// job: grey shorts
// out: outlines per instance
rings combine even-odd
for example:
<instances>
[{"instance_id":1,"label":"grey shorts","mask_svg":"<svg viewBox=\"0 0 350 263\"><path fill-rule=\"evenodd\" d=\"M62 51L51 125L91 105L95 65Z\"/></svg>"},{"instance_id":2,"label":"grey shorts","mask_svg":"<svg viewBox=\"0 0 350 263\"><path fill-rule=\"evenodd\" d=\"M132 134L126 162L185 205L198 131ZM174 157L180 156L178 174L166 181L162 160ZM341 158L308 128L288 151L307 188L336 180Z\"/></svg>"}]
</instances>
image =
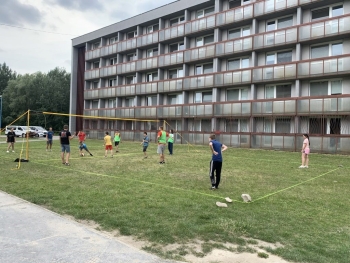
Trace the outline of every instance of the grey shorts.
<instances>
[{"instance_id":1,"label":"grey shorts","mask_svg":"<svg viewBox=\"0 0 350 263\"><path fill-rule=\"evenodd\" d=\"M52 139L48 139L47 141L47 145L52 145L52 141L53 143Z\"/></svg>"},{"instance_id":2,"label":"grey shorts","mask_svg":"<svg viewBox=\"0 0 350 263\"><path fill-rule=\"evenodd\" d=\"M165 144L159 144L157 149L157 153L160 154L162 154L163 156L165 149Z\"/></svg>"},{"instance_id":3,"label":"grey shorts","mask_svg":"<svg viewBox=\"0 0 350 263\"><path fill-rule=\"evenodd\" d=\"M61 152L71 153L70 152L70 145L68 144L61 144Z\"/></svg>"}]
</instances>

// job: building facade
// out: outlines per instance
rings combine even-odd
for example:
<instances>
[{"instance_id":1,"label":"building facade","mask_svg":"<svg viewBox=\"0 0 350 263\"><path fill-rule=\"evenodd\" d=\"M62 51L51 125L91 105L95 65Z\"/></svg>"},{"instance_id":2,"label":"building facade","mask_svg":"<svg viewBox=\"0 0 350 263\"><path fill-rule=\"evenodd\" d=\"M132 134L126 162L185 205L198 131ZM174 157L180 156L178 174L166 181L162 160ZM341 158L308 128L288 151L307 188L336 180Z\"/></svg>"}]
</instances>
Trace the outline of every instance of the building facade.
<instances>
[{"instance_id":1,"label":"building facade","mask_svg":"<svg viewBox=\"0 0 350 263\"><path fill-rule=\"evenodd\" d=\"M310 134L313 152L350 153L350 1L319 0L180 0L79 37L72 40L72 70L70 124L72 130L84 129L92 138L100 138L107 131L121 130L124 140L140 140L144 130L155 136L158 124L166 121L167 125L177 131L176 143L207 144L209 134L216 133L222 142L229 146L297 151L301 149L303 132ZM81 118L73 115L93 116Z\"/></svg>"}]
</instances>

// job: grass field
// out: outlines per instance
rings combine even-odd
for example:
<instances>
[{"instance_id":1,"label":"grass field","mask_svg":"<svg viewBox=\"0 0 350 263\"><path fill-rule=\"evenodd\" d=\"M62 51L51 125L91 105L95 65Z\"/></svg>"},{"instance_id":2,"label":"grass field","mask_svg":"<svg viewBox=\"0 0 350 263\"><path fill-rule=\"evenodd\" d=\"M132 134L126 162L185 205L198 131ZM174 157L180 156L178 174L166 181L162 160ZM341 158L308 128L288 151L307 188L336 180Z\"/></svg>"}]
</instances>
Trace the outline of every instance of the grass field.
<instances>
[{"instance_id":1,"label":"grass field","mask_svg":"<svg viewBox=\"0 0 350 263\"><path fill-rule=\"evenodd\" d=\"M225 248L225 244L230 243L238 245L236 251L258 253L249 248L249 243L254 243L255 239L273 243L280 242L283 246L276 249L265 248L268 253L275 254L289 261L327 263L333 262L346 263L350 262L350 156L310 154L309 169L298 169L300 162L300 153L230 148L223 154L224 160L220 189L214 191L209 190L210 184L208 173L211 155L208 146L200 146L174 145L174 156L166 155L166 164L160 166L156 152L156 144L151 144L148 149L149 159L143 159L142 147L137 142L121 142L119 153L115 153L114 158L104 158L103 142L99 140L88 140L87 145L94 156L79 157L76 139L72 143L72 154L69 167L62 165L58 141L54 141L53 152L45 152L45 140L32 139L30 143L29 163L21 163L20 169L16 169L15 158L19 157L20 139L16 144L16 153L6 153L6 145L1 143L0 162L1 168L0 189L36 204L44 206L58 213L73 216L77 219L92 220L99 224L103 230L118 230L123 235L130 235L153 244L143 248L162 257L180 260L192 250L186 245L196 240L202 241L202 250L197 256L203 256L214 248ZM235 201L226 208L220 208L215 205L216 201L225 202L225 197L229 197ZM181 244L180 249L165 252L162 247L171 244ZM254 202L242 203L241 193L249 193Z\"/></svg>"}]
</instances>

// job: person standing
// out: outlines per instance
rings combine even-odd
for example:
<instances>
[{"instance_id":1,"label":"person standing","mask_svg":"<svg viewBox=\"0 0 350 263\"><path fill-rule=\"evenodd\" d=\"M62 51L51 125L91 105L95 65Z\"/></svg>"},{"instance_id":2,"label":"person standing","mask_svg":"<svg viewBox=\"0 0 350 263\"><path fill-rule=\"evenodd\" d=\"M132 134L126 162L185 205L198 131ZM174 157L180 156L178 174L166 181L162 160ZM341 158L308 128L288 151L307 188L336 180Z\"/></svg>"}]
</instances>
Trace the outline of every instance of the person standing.
<instances>
[{"instance_id":1,"label":"person standing","mask_svg":"<svg viewBox=\"0 0 350 263\"><path fill-rule=\"evenodd\" d=\"M52 131L52 127L50 127L48 132L47 133L46 138L47 140L46 151L50 150L49 151L53 150L52 149L53 139L54 132Z\"/></svg>"},{"instance_id":2,"label":"person standing","mask_svg":"<svg viewBox=\"0 0 350 263\"><path fill-rule=\"evenodd\" d=\"M298 168L308 168L309 157L310 149L310 144L309 135L307 134L303 134L303 145L301 150L302 156L302 165Z\"/></svg>"},{"instance_id":3,"label":"person standing","mask_svg":"<svg viewBox=\"0 0 350 263\"><path fill-rule=\"evenodd\" d=\"M174 138L173 129L170 129L168 141L168 146L169 154L172 155L173 155L173 148Z\"/></svg>"},{"instance_id":4,"label":"person standing","mask_svg":"<svg viewBox=\"0 0 350 263\"><path fill-rule=\"evenodd\" d=\"M158 147L157 152L160 156L160 159L159 164L165 164L165 155L164 157L165 146L167 141L168 133L167 134L164 130L163 132L163 126L160 126L159 129L159 131L157 135Z\"/></svg>"},{"instance_id":5,"label":"person standing","mask_svg":"<svg viewBox=\"0 0 350 263\"><path fill-rule=\"evenodd\" d=\"M116 152L119 152L119 144L121 140L121 135L119 131L120 130L116 130L114 136L114 143L116 148Z\"/></svg>"},{"instance_id":6,"label":"person standing","mask_svg":"<svg viewBox=\"0 0 350 263\"><path fill-rule=\"evenodd\" d=\"M107 157L108 151L109 150L110 150L111 156L112 158L113 156L112 141L111 137L108 132L105 132L104 142L105 150L105 157Z\"/></svg>"},{"instance_id":7,"label":"person standing","mask_svg":"<svg viewBox=\"0 0 350 263\"><path fill-rule=\"evenodd\" d=\"M10 148L12 148L12 152L14 152L14 147L15 139L16 135L12 127L9 132L8 130L7 137L7 141L8 145L7 149L7 153L9 153Z\"/></svg>"},{"instance_id":8,"label":"person standing","mask_svg":"<svg viewBox=\"0 0 350 263\"><path fill-rule=\"evenodd\" d=\"M61 145L61 155L62 163L67 166L71 165L70 164L69 162L70 154L70 140L71 140L75 137L73 134L73 137L71 133L68 129L68 125L64 125L63 129L59 134L60 141Z\"/></svg>"},{"instance_id":9,"label":"person standing","mask_svg":"<svg viewBox=\"0 0 350 263\"><path fill-rule=\"evenodd\" d=\"M212 159L210 162L210 170L209 174L211 182L211 190L218 189L220 183L222 166L223 159L222 156L222 152L226 150L227 146L223 144L216 140L216 136L217 135L213 134L209 136L209 146L211 150L212 154Z\"/></svg>"},{"instance_id":10,"label":"person standing","mask_svg":"<svg viewBox=\"0 0 350 263\"><path fill-rule=\"evenodd\" d=\"M80 129L77 135L79 139L79 143L82 142L84 142L86 138L86 134L81 130Z\"/></svg>"},{"instance_id":11,"label":"person standing","mask_svg":"<svg viewBox=\"0 0 350 263\"><path fill-rule=\"evenodd\" d=\"M147 150L149 143L149 139L147 135L147 132L144 132L144 137L142 143L141 141L141 145L143 145L144 160L145 159L148 157L147 154Z\"/></svg>"}]
</instances>

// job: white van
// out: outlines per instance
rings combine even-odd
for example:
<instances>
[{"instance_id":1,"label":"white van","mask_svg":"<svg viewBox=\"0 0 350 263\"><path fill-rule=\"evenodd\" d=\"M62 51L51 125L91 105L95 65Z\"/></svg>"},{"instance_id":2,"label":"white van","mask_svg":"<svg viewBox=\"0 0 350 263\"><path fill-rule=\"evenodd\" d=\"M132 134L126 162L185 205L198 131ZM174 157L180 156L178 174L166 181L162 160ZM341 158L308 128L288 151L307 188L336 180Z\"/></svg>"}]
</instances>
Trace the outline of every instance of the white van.
<instances>
[{"instance_id":1,"label":"white van","mask_svg":"<svg viewBox=\"0 0 350 263\"><path fill-rule=\"evenodd\" d=\"M7 135L7 134L11 129L12 127L17 137L25 137L26 133L29 133L29 136L32 137L36 136L36 132L29 128L29 131L27 126L20 126L8 125L10 126L6 126L5 131L5 135Z\"/></svg>"},{"instance_id":2,"label":"white van","mask_svg":"<svg viewBox=\"0 0 350 263\"><path fill-rule=\"evenodd\" d=\"M36 132L36 136L39 137L46 137L48 131L42 127L40 126L30 126L30 128Z\"/></svg>"}]
</instances>

